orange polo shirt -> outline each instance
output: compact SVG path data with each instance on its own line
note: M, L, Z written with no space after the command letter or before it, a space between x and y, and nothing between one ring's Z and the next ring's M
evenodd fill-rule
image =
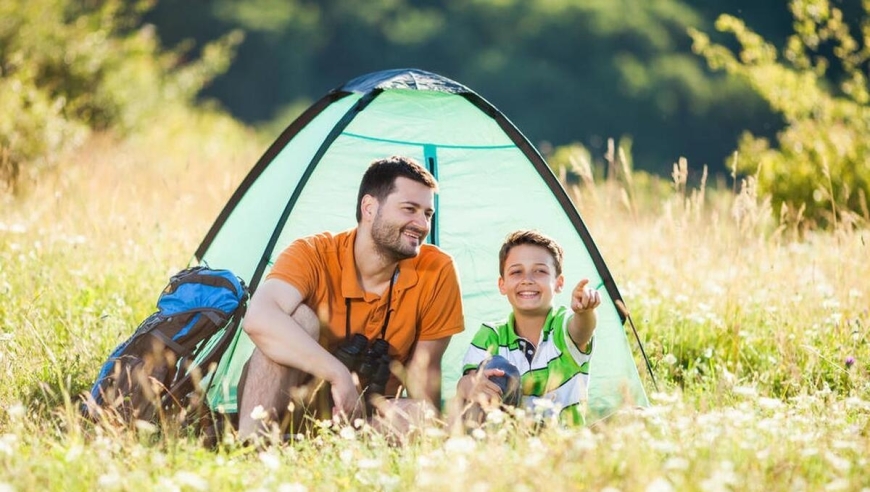
M297 239L280 254L267 278L281 279L294 286L302 295L303 303L315 310L324 325L321 329L320 344L332 353L345 340L347 307L346 299L350 299L350 334L363 333L370 340L380 338L386 312L388 295L386 291L379 295L363 291L357 279L353 250L356 228L338 234L324 233ZM415 340L435 340L461 332L465 328L459 283L452 258L433 245L423 244L417 256L399 262L399 272L394 282L390 308L392 309L384 338L390 343L390 356L406 365Z

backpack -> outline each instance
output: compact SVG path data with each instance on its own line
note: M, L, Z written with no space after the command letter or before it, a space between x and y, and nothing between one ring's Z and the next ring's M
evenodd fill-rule
M183 270L171 277L168 284L157 299L157 311L142 321L132 336L116 347L101 368L84 406L84 413L94 419L101 413L99 409L114 409L128 423L140 420L155 422L165 415L186 412L199 405L209 388L203 389L200 384L205 376L213 370L240 326L250 294L243 280L227 270L211 269L205 266L197 266Z

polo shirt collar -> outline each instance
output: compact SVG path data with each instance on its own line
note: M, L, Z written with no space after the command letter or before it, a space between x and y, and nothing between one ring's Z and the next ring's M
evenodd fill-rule
M540 340L539 343L543 342L549 339L550 335L554 328L555 309L551 308L544 322L542 330L543 335ZM515 317L512 310L507 321L509 329L507 335L509 346L513 346L520 337L517 335L515 321Z

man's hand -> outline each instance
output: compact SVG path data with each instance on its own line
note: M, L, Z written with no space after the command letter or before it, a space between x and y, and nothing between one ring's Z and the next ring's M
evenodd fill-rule
M361 415L360 393L355 380L346 367L336 360L337 365L333 375L328 379L331 387L331 393L334 405L332 411L334 416L338 416L346 419L350 421Z
M573 290L572 295L571 308L577 315L587 311L593 310L601 304L601 298L599 293L595 288L587 287L589 280L587 279L582 279Z

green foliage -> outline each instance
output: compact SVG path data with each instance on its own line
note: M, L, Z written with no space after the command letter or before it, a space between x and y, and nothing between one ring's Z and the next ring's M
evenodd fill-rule
M632 138L637 168L667 175L674 160L683 155L693 164L707 164L724 174L726 159L743 129L765 132L765 124L775 125L770 110L745 84L711 72L691 50L687 27L712 28L713 14L699 15L700 7L720 12L731 5L723 0L598 1L434 0L423 2L404 0L357 2L329 0L270 0L194 2L183 0L162 0L148 16L168 46L188 37L206 41L235 26L246 30L246 37L231 68L207 90L237 117L253 125L272 120L283 129L292 110L319 98L327 91L356 76L383 69L413 67L440 73L473 88L504 112L533 143L550 142L555 146L578 142L599 158L606 152L607 139Z
M204 47L199 58L193 59L181 51L164 51L150 26L135 28L148 3L111 0L80 2L69 0L35 0L26 2L0 2L0 114L16 116L0 119L0 180L14 185L22 174L31 175L58 162L65 152L75 149L89 133L95 130L110 130L122 135L158 120L163 107L190 106L196 96L211 79L228 68L233 48L240 40L240 34L234 32Z
M868 201L870 190L870 97L866 73L870 64L870 3L863 1L863 15L860 21L860 39L853 36L841 10L830 5L829 0L793 0L790 5L794 20L794 32L781 52L735 17L722 15L716 23L717 30L733 34L741 46L737 54L723 46L712 43L705 34L693 30L694 50L706 58L712 68L724 70L748 82L785 120L786 126L777 136L778 145L774 148L767 139L744 133L739 143L738 170L757 175L761 192L771 195L775 207L781 207L784 215L798 209L812 221L823 224L869 220Z

